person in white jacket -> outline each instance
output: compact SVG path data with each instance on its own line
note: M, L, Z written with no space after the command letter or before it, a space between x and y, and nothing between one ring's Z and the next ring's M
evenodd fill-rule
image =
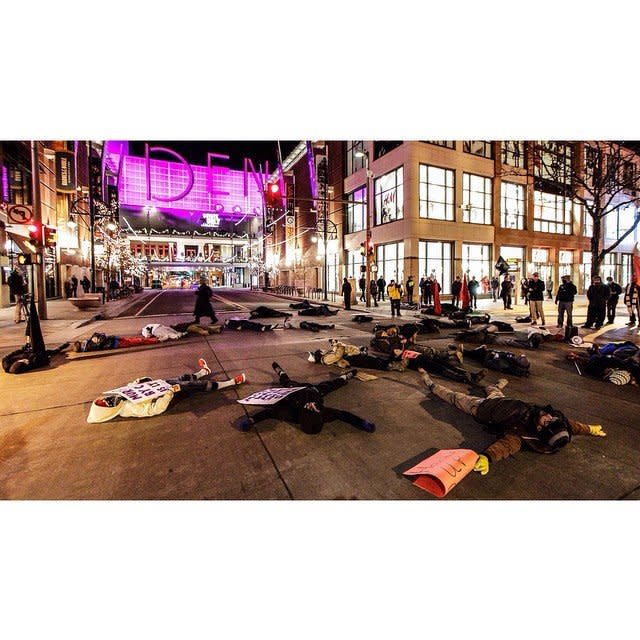
M169 340L169 339L174 340L181 338L187 335L187 332L180 332L168 326L160 324L148 324L143 328L141 333L145 337L157 337L160 343Z
M247 380L244 372L231 379L220 381L210 380L211 371L205 360L201 358L197 362L201 369L194 374L187 373L178 378L165 380L161 379L155 380L149 377L140 378L122 387L102 393L92 404L87 419L87 423L99 423L108 421L118 416L123 417L135 417L139 418L155 416L165 412L173 399L175 394L181 391L198 391L207 392L241 384Z

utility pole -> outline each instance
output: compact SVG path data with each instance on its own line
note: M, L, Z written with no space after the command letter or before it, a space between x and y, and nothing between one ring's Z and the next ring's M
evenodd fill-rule
M34 221L40 230L41 235L38 244L36 248L39 259L35 269L35 278L33 290L34 295L37 295L37 308L40 319L45 320L48 318L47 311L45 281L45 260L44 231L42 223L42 215L40 185L40 175L38 145L38 141L31 141L32 188L32 199L33 205Z

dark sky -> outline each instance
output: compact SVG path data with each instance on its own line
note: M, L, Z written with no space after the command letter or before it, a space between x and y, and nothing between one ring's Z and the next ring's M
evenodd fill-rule
M207 166L207 152L226 154L230 156L229 161L223 164L232 169L242 169L245 157L250 158L257 170L259 163L262 163L264 170L265 163L268 159L270 172L276 167L277 159L277 141L161 141L151 140L147 142L152 146L163 146L171 149L181 154L192 164ZM144 155L144 141L130 141L130 154L138 156ZM280 141L283 160L295 147L299 141ZM167 154L166 159L171 158Z

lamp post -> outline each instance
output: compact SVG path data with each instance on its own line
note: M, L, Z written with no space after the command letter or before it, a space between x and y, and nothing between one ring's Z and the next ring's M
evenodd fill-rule
M155 207L148 205L143 208L145 209L147 221L146 223L147 233L147 248L148 252L147 257L147 286L150 287L151 285L151 246L150 242L151 234L150 221L150 217L151 213L156 211Z
M370 219L373 208L372 196L371 181L374 173L369 168L369 152L363 148L354 153L354 157L365 158L366 192L365 236L365 251L366 269L365 278L366 282L365 303L366 308L371 306L370 280L371 278L371 257L370 253L371 237L371 228Z

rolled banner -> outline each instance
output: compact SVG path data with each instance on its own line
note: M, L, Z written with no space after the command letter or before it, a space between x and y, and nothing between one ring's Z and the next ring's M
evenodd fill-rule
M479 456L474 450L463 449L448 449L439 451L419 463L410 469L405 471L403 475L415 477L413 484L439 498L444 497L467 475L472 471Z

